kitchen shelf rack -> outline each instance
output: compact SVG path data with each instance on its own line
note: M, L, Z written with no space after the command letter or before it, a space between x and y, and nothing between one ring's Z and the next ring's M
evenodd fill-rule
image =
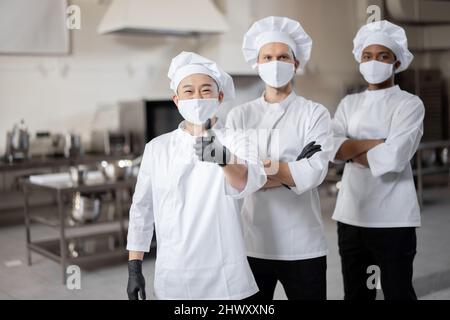
M136 183L136 177L118 181L99 181L83 184L76 184L71 182L63 183L46 183L39 184L31 182L27 177L20 182L24 196L24 212L26 232L27 259L28 266L32 264L31 253L35 252L61 264L63 285L66 281L66 267L73 262L81 263L121 255L125 256L126 220L123 213L125 207L123 197L123 192L132 190ZM99 217L98 225L114 223L118 224L118 230L108 231L95 231L82 235L68 236L67 231L74 228L86 229L97 222L83 224L77 223L71 225L69 221L69 209L67 211L65 197L70 196L75 192L91 193L108 192L114 193L114 207L116 216L108 222L108 217ZM56 215L52 215L51 209L45 214L33 214L29 205L29 194L34 190L44 190L54 194L56 201L56 209L52 208ZM49 240L31 241L31 228L32 222L46 225L59 230L59 237ZM76 246L83 247L87 240L89 249L77 250ZM95 245L96 241L100 244Z

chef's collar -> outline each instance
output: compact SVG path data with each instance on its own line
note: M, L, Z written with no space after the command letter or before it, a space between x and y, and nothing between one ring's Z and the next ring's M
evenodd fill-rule
M366 89L365 94L367 98L376 99L381 98L388 95L401 91L398 85L396 85L385 89L375 90L367 90Z
M192 139L195 139L196 137L190 134L186 129L186 120L183 120L178 126L178 130L181 134L184 137ZM212 129L219 129L223 127L221 120L218 118L217 117L216 121L212 127Z
M270 109L275 110L283 110L296 98L296 94L293 89L291 92L285 99L278 103L270 103L265 100L265 93L264 91L261 97L261 101L263 104L264 105L270 107Z

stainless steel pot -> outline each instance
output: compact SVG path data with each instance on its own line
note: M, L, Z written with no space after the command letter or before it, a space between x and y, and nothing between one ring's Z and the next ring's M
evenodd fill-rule
M98 197L94 196L95 197L89 197L83 196L80 192L76 192L73 196L72 201L71 216L74 221L83 223L95 221L100 215L101 211L101 201Z

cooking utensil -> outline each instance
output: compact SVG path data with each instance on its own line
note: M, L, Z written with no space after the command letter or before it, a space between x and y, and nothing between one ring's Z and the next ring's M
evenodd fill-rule
M76 183L77 184L83 184L86 182L88 173L88 167L84 165L80 165L76 166L73 166L69 168L69 172L72 182Z
M108 180L116 181L117 180L123 180L127 179L131 176L133 172L133 168L141 164L142 156L133 160L125 159L114 161L109 162L107 161L102 161L99 166L99 170L103 173L104 177Z
M11 132L7 132L6 154L5 155L7 159L11 162L15 160L20 160L27 159L29 155L29 134L24 122L24 120L21 120L20 125L15 124Z
M101 203L100 199L96 196L87 197L83 195L79 192L77 192L73 195L72 202L71 216L74 221L83 223L95 221L100 215L101 211Z

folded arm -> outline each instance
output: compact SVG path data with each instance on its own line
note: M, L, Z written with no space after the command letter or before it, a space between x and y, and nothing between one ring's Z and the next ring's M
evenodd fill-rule
M347 139L342 143L337 152L335 156L335 160L346 161L354 159L354 160L364 161L365 153L371 149L379 144L385 142L381 139L369 139L361 140Z
M423 122L425 111L422 101L416 97L404 104L395 114L391 123L391 129L385 142L376 146L367 152L367 159L372 175L376 177L387 173L396 172L401 172L409 163L417 149L423 134Z
M247 185L248 175L248 168L246 164L239 164L244 162L236 157L237 156L231 155L231 163L224 166L223 170L226 180L231 186L239 191L243 191Z

